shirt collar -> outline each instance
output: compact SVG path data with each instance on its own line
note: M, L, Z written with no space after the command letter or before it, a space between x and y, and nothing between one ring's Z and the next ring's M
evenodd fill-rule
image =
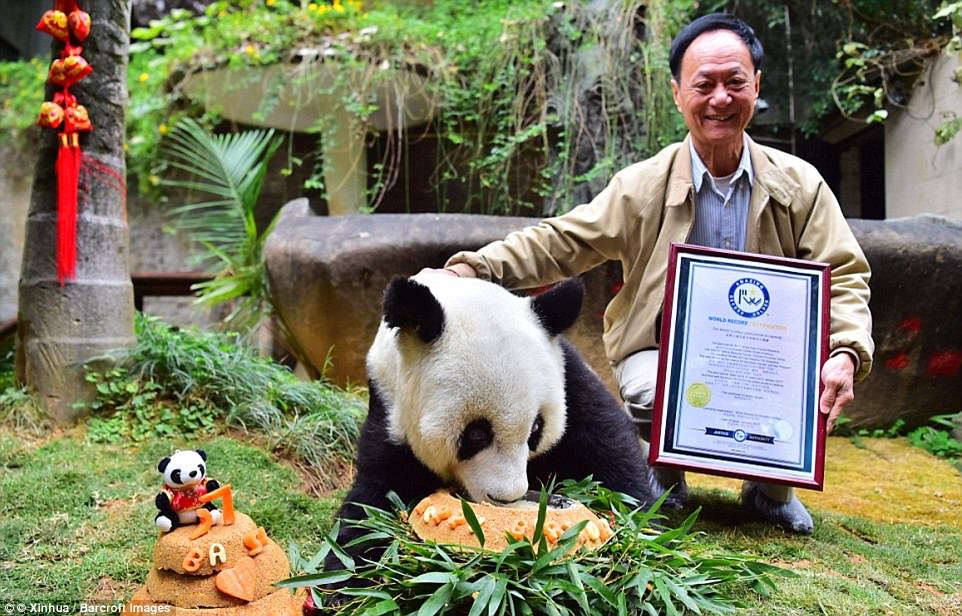
M754 181L754 176L752 167L747 134L743 134L743 148L741 158L738 166L732 179L733 184L744 174L751 185ZM692 163L692 179L695 191L700 193L705 174L709 173L707 168L695 149L693 144L693 140L689 139L689 146Z

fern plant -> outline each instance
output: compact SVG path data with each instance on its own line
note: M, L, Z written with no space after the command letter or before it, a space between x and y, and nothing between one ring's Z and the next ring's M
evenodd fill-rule
M271 311L263 252L264 242L276 223L277 213L263 229L258 226L255 212L269 163L282 141L272 130L255 130L226 134L210 134L194 120L185 117L169 133L163 151L167 166L181 173L177 177L164 180L163 186L187 190L187 195L202 194L201 200L185 203L172 209L179 228L205 249L204 260L213 279L194 285L199 303L210 306L232 301L233 307L224 321L238 329L250 328Z

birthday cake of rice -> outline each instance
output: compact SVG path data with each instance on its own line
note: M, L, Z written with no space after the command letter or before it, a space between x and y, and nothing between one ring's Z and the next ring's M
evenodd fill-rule
M479 541L464 516L460 500L445 491L439 491L424 498L414 508L409 521L416 535L423 540L429 540L438 543L479 547ZM469 503L485 538L484 549L494 551L501 551L508 545L509 537L515 540L532 539L537 523L539 493L529 492L521 500L503 505L495 505L487 503ZM582 548L595 549L602 545L613 534L608 522L580 503L562 496L552 495L548 500L543 528L543 534L549 545L553 545L571 528L581 522L585 522L572 549Z
M124 610L125 614L162 613L180 616L300 616L303 594L275 587L274 583L291 577L286 553L248 515L234 511L230 485L220 485L206 475L206 454L201 450L180 450L160 461L158 469L165 479L163 489L155 499L158 510L154 523L162 533L153 550L153 563L144 586L138 590ZM220 509L213 504L220 500Z

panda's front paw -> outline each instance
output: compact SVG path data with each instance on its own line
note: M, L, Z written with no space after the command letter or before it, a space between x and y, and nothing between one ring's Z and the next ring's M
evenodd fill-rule
M172 521L167 517L163 515L158 515L155 520L155 524L162 532L167 533L172 529L173 525Z
M223 519L222 512L219 510L215 509L211 511L211 515L212 525L220 525Z

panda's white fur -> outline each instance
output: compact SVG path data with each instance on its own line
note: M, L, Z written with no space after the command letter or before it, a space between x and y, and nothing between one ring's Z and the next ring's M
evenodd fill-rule
M172 488L184 488L198 483L206 478L206 460L195 450L176 450L173 454L167 457L163 463L164 468L161 472L164 484Z
M491 283L436 274L421 274L411 279L427 287L444 309L444 328L439 338L429 344L382 322L366 361L370 378L384 396L390 436L395 443L409 445L418 459L445 481L460 484L472 499L507 502L519 499L528 488L527 461L549 449L560 440L565 430L564 357L558 338L545 332L528 298L519 297ZM458 439L467 423L482 418L491 423L495 443L465 461L457 459ZM543 421L542 436L534 452L529 449L528 440L534 421L540 415Z

